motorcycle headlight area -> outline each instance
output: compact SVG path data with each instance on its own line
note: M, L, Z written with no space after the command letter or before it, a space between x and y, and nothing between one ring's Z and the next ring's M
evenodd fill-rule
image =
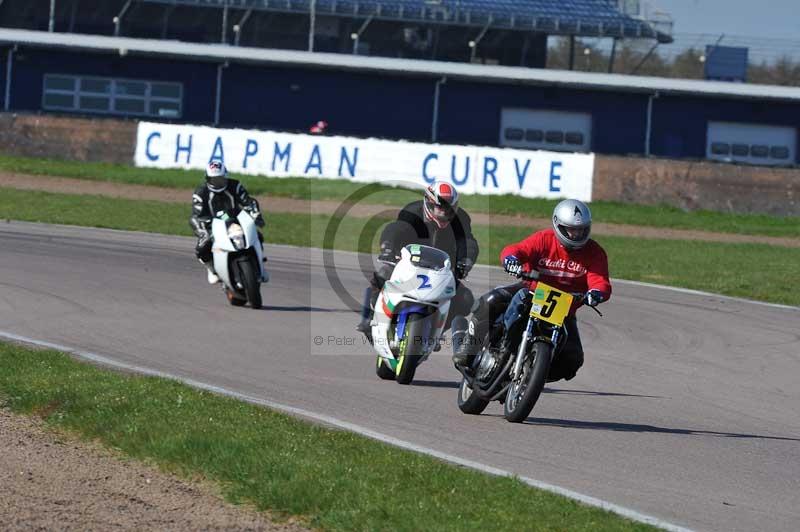
M242 227L238 224L233 223L228 226L228 236L236 250L242 250L246 248L246 239Z

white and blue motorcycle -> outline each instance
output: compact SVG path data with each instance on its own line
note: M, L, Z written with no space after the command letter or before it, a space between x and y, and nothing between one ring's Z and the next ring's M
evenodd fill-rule
M264 256L254 216L247 209L241 209L237 213L217 212L212 220L211 231L213 242L212 251L214 268L222 283L223 289L231 305L242 306L249 302L252 309L259 309L263 306L260 290L260 283L269 281L269 276L264 267Z
M376 300L371 327L373 345L378 355L376 372L380 379L393 380L401 384L410 384L420 363L427 359L440 342L452 300L456 292L456 283L448 254L436 248L411 243L402 249L400 259Z

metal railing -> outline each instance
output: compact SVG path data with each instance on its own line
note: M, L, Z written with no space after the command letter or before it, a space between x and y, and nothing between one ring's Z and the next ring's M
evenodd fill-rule
M568 35L578 34L602 37L632 38L658 38L661 31L645 18L631 16L619 11L619 16L610 15L594 17L577 16L537 15L532 13L470 9L462 5L448 6L439 2L410 5L406 2L343 0L137 0L141 2L226 8L310 14L313 8L316 17L321 15L360 18L372 17L376 19L396 21L414 21L435 24L483 27L488 24L490 28L523 31L535 31ZM669 19L669 28L671 34L671 19Z

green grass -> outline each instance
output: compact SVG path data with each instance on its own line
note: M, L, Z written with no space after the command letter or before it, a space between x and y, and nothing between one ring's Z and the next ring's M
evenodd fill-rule
M658 240L621 237L602 237L597 240L608 250L611 272L614 277L703 290L724 294L800 306L800 294L793 283L786 280L800 278L800 248L787 248L757 244L734 244L693 241ZM0 188L0 217L18 220L78 225L182 235L191 235L188 223L189 205L24 191ZM265 239L270 243L317 247L323 246L324 236L332 217L325 215L266 213ZM374 252L379 231L385 219L343 218L331 245L337 249ZM475 226L474 230L481 247L480 263L497 264L500 251L506 244L523 239L529 232L523 227Z
M670 228L771 236L800 237L800 217L781 217L762 215L731 214L706 211L687 212L673 207L632 205L610 202L593 202L591 206L595 220L604 222ZM175 169L161 170L103 163L93 163L25 158L0 155L0 170L27 174L69 177L90 180L157 186L168 188L189 189L196 187L202 180L200 172ZM297 178L268 178L257 176L233 176L242 180L252 194L305 199L343 200L364 186L347 181ZM470 212L479 212L549 218L556 201L528 199L515 196L466 196L462 196L462 206ZM363 201L376 204L399 205L419 198L418 192L388 187L374 187L376 191Z
M0 403L18 412L41 415L52 426L104 444L133 457L154 462L166 470L194 478L199 475L220 484L226 497L233 502L252 502L259 510L269 510L279 516L303 516L311 526L331 530L606 530L619 531L654 529L528 486L513 478L499 478L453 466L423 455L404 451L350 433L320 427L259 407L190 388L174 381L124 375L77 362L59 352L31 350L0 342Z

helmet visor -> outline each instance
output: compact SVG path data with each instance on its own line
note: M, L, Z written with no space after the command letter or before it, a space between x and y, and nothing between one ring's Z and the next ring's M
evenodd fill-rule
M224 175L217 175L215 176L207 176L206 180L209 186L215 189L224 189L227 185L227 177Z
M571 227L564 225L558 225L559 230L564 237L569 240L576 243L581 242L587 239L589 235L590 231L590 227Z
M426 197L425 202L428 211L433 218L441 222L450 222L455 216L455 208L446 203L437 204Z

